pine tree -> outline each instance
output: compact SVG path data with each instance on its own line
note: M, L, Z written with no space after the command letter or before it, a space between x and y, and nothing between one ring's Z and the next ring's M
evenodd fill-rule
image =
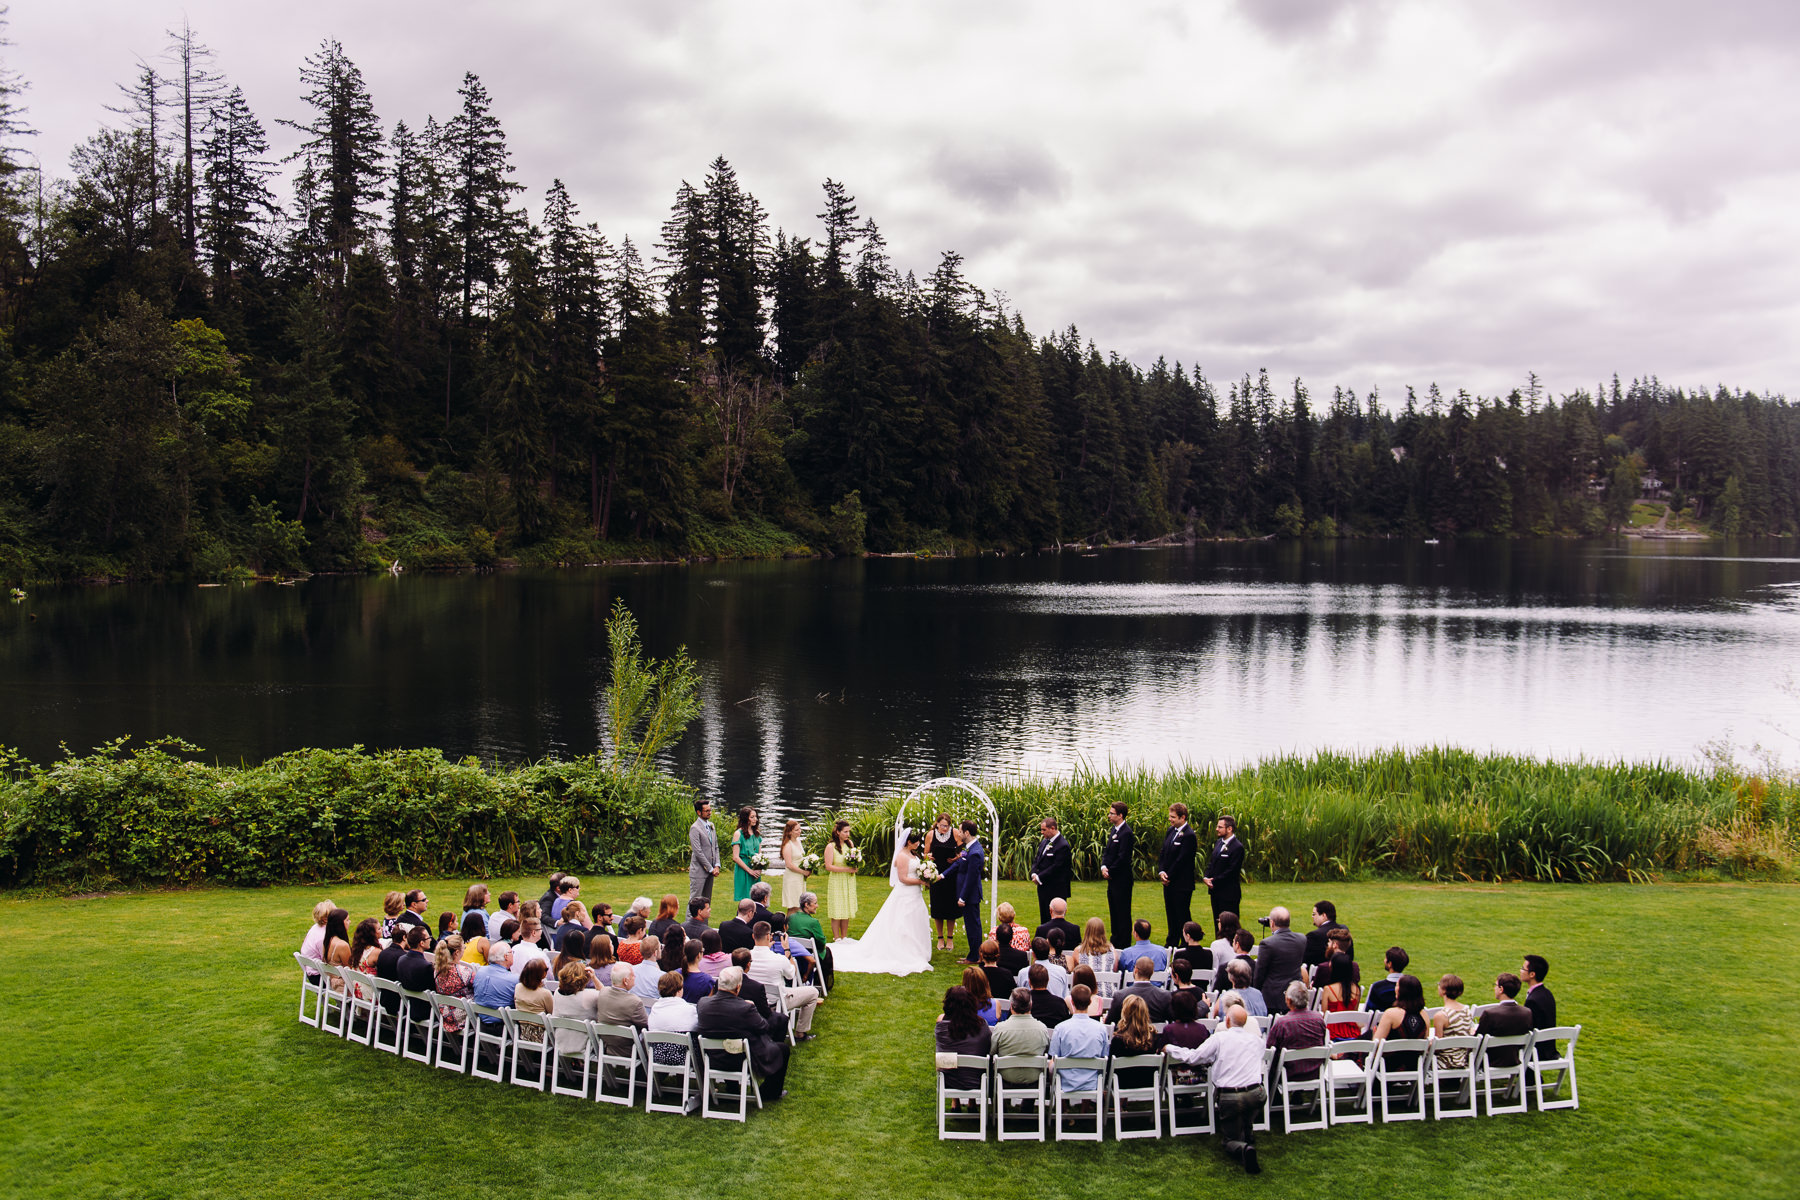
M309 121L281 121L306 137L289 159L303 162L309 186L301 195L303 212L298 214L323 257L327 280L334 292L342 289L350 258L374 226L374 217L368 206L380 196L383 177L383 138L371 99L360 72L335 39L326 39L316 53L306 58L300 72L304 101L314 111Z
M485 293L497 284L502 258L521 228L518 215L509 208L511 197L525 186L509 177L514 171L503 130L491 110L491 100L482 82L472 73L466 73L458 93L462 100L461 110L445 125L444 138L447 163L452 174L451 199L452 211L451 228L461 254L461 324L466 328L471 324L478 292Z
M171 93L170 103L176 109L181 149L180 167L173 178L172 200L181 215L182 243L191 262L197 259L199 247L198 193L200 185L195 163L200 154L199 140L211 120L215 107L227 99L223 77L212 70L213 52L201 43L184 18L181 28L165 32L169 41L165 55L172 68L168 81ZM243 97L233 89L241 104Z
M199 219L199 238L208 255L215 295L229 298L239 290L243 271L260 267L268 252L266 229L279 208L267 181L276 169L263 158L269 148L263 128L245 101L241 88L233 88L213 110L206 136L199 149L206 200Z

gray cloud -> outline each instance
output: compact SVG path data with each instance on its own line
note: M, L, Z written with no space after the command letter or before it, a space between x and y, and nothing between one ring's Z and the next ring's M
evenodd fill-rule
M940 146L932 156L928 171L953 194L991 211L1010 212L1027 201L1052 203L1060 198L1067 184L1067 174L1043 147L1022 143L981 146Z

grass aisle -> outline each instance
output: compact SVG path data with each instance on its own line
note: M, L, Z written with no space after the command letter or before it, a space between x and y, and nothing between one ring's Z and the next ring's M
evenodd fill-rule
M376 911L384 886L153 893L95 899L0 900L0 935L14 950L0 965L8 1044L0 1062L0 1124L12 1149L0 1196L248 1196L687 1197L717 1195L1071 1197L1185 1194L1224 1182L1234 1195L1793 1197L1800 1182L1793 1114L1800 1109L1800 1026L1787 1011L1789 960L1800 929L1800 887L1789 885L1454 886L1371 883L1251 886L1255 907L1333 897L1366 960L1397 941L1428 985L1447 970L1463 975L1477 1001L1530 949L1548 956L1562 1020L1581 1024L1582 1109L1516 1117L1338 1129L1264 1139L1265 1175L1249 1180L1224 1163L1212 1138L1093 1144L937 1143L932 1113L931 1021L955 972L947 952L929 977L842 977L789 1075L790 1098L741 1126L622 1110L464 1078L347 1044L297 1024L295 950L316 900L328 895L359 918ZM586 880L583 896L623 908L632 895L685 890L685 875ZM859 927L872 918L887 888L863 879ZM1077 886L1075 916L1104 911L1099 885ZM436 912L461 898L462 882L427 885ZM1001 893L1025 909L1030 889L1008 882ZM1139 884L1140 911L1161 907L1154 888ZM536 896L541 880L491 882Z

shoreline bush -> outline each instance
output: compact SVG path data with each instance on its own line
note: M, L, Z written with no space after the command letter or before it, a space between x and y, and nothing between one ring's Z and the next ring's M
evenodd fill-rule
M120 886L256 885L388 875L487 877L561 869L604 875L685 870L694 789L658 770L633 771L599 756L512 766L448 760L438 750L309 749L243 767L206 764L198 748L173 738L130 750L123 739L44 767L0 749L0 886L75 891ZM1439 749L1283 757L1225 773L1201 768L1084 770L1065 780L1021 778L985 784L1001 816L1000 871L1009 880L1026 876L1040 815L1054 812L1075 849L1076 879L1096 879L1107 806L1126 800L1139 836L1138 877L1151 880L1169 802L1186 802L1207 846L1213 819L1224 811L1238 818L1253 879L1294 881L1378 877L1427 880L1642 881L1662 873L1716 870L1729 877L1790 877L1800 852L1800 798L1791 784L1659 765L1568 763ZM899 795L844 812L866 852L864 875L885 875ZM940 806L988 824L974 798L943 791L914 806L910 819L923 825ZM821 850L830 819L808 821L808 850Z

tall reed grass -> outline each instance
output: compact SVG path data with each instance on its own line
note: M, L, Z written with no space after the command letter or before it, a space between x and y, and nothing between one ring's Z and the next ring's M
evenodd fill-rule
M999 870L1009 879L1026 876L1042 815L1054 814L1073 847L1077 878L1097 879L1109 805L1125 801L1138 836L1138 876L1152 878L1170 803L1185 802L1206 848L1217 816L1231 814L1247 847L1247 871L1262 879L1327 880L1379 874L1433 880L1639 881L1662 873L1717 868L1738 876L1789 874L1800 857L1800 801L1791 786L1658 765L1571 763L1438 749L1358 755L1330 753L1283 757L1227 773L1198 768L1083 770L1064 780L1025 778L984 784L1000 814ZM871 873L883 872L892 848L892 827L899 796L847 813ZM908 820L923 825L939 807L989 826L978 800L948 790L911 809ZM812 834L820 845L829 822Z

